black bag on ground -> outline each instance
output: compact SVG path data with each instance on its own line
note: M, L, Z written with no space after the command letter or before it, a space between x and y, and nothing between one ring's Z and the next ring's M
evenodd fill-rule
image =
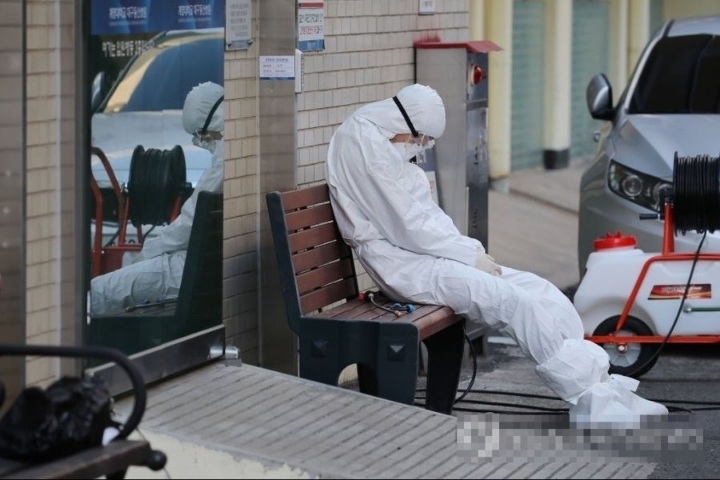
M74 454L86 449L101 445L105 428L119 426L112 419L112 397L102 381L93 377L79 378L64 377L54 383L45 390L35 387L28 388L23 391L0 421L0 457L26 462L39 462L52 460Z

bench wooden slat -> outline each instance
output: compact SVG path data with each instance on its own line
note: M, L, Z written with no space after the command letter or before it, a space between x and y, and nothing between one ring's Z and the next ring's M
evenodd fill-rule
M296 276L298 291L301 296L311 291L334 282L348 278L352 278L354 275L352 260L348 259L332 263Z
M381 322L391 322L398 318L395 314L376 307L370 303L364 312L358 312L353 318L353 320L361 320ZM383 303L378 302L379 304L384 306ZM387 304L391 305L392 303Z
M412 323L418 328L421 341L461 320L450 308L434 305L422 305L416 306L416 310L411 313L403 313L399 318L394 314L378 308L371 303L354 300L319 314L320 318L334 318L348 320L392 321ZM389 301L382 301L380 305L388 307L395 302Z
M329 190L327 184L305 188L282 193L282 200L283 206L286 212L292 210L322 203L329 202Z
M293 255L292 260L296 274L299 274L310 269L327 264L340 259L348 258L352 258L351 253L346 245L336 241L332 243L301 252Z
M363 302L359 300L354 301L354 306L353 308L342 313L342 318L346 318L350 320L363 319L363 315L367 312L373 310L377 310L382 311L369 302ZM336 309L340 309L340 307L336 307Z
M357 308L363 305L365 303L356 298L334 307L328 310L313 315L314 318L347 318L347 316L352 315L352 312Z
M303 230L289 235L288 237L290 248L293 253L313 247L319 246L328 243L337 239L337 231L334 224L326 224L317 227Z
M335 315L348 320L371 320L376 319L386 312L376 307L371 302L362 302L358 299L357 302L353 301L355 307L344 312L340 315ZM339 307L335 308L339 310Z
M387 312L377 307L370 302L364 302L357 298L313 316L320 318L344 320L398 321L411 323L415 323L418 328L422 330L428 328L427 324L423 324L423 319L427 317L431 323L443 317L437 311L442 311L446 314L453 316L455 315L449 308L435 305L422 305L416 306L416 310L411 313L404 313L399 317L389 312ZM378 303L382 306L388 307L395 302L388 300L384 300ZM455 323L459 319L453 319L449 324ZM427 316L435 314L430 317Z
M302 313L306 314L341 300L353 297L357 295L357 291L354 278L349 278L342 281L326 286L321 289L312 292L305 295L300 296L300 304Z
M286 224L289 232L293 232L297 230L321 224L333 222L334 218L332 208L330 203L320 205L287 213L285 217L286 219Z
M150 445L144 441L136 441L119 440L110 443L103 447L92 448L74 455L59 460L41 464L25 464L24 468L16 469L10 473L4 474L1 478L33 478L37 479L50 478L97 478L124 470L130 465L142 465L148 459L151 452Z
M423 340L456 323L463 319L454 313L449 307L440 307L429 313L425 313L422 308L417 310L408 316L409 317L417 313L423 315L416 318L409 318L404 321L411 321L418 328L420 335L420 340ZM403 317L399 318L402 322ZM430 307L438 307L436 306L427 306Z

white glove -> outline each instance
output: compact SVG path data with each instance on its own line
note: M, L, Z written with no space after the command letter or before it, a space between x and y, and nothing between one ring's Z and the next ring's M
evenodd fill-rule
M502 276L502 270L500 266L496 263L493 257L484 252L478 252L476 263L476 268L487 273L498 276Z

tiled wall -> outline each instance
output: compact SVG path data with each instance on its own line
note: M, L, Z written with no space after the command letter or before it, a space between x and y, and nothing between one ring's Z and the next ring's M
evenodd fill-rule
M364 104L393 96L398 90L414 81L414 63L413 44L415 40L434 37L444 41L462 41L468 39L469 0L437 0L435 15L418 15L419 0L330 0L325 2L326 49L322 52L305 54L304 92L298 97L298 184L302 186L324 181L324 164L330 139L334 131L349 114ZM360 288L366 289L372 286L366 274L359 274Z
M391 96L414 79L412 41L425 38L437 38L447 41L468 40L468 0L437 0L435 15L418 15L419 0L326 0L325 5L325 31L326 49L322 52L304 54L304 90L297 98L298 151L297 156L297 182L300 187L324 181L324 164L328 144L335 129L350 113L363 104ZM257 259L257 204L263 200L257 196L256 157L258 142L253 115L256 101L257 50L255 45L247 52L226 54L226 99L230 99L230 110L226 110L226 146L225 225L224 312L229 344L240 346L244 362L254 363L258 360ZM370 287L370 280L363 273L360 277L361 288ZM253 1L253 15L258 14L257 2Z
M27 0L27 132L26 263L26 326L28 343L59 344L63 334L66 343L73 340L73 318L74 273L68 265L74 265L74 135L74 33L73 20L74 8L72 0ZM56 359L30 358L27 365L26 380L28 384L42 384L54 379L59 374L59 363ZM65 307L69 310L63 315L61 309ZM69 325L62 324L61 317L67 321Z
M224 239L223 306L228 344L238 346L243 353L243 360L249 363L257 363L258 353L257 225L258 219L258 132L256 118L257 99L258 31L257 15L258 9L257 0L252 1L253 18L252 29L255 42L249 49L227 52L225 58L225 134L224 151L225 161L224 208Z
M59 328L58 295L59 252L58 213L55 207L58 194L59 173L56 119L58 115L58 56L55 50L56 22L55 2L51 0L28 0L27 5L27 170L27 205L26 216L27 252L26 319L28 343L58 343ZM57 361L46 359L28 359L26 382L33 384L52 378L56 374Z

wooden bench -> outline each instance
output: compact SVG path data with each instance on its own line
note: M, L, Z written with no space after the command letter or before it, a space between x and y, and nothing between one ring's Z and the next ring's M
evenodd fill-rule
M443 413L451 413L459 382L464 344L464 320L449 308L433 305L415 305L416 309L399 317L360 299L352 251L340 235L330 202L328 186L324 185L283 193L271 191L266 197L279 272L289 326L299 339L300 375L304 378L336 386L339 375L346 366L357 364L360 390L365 393L407 404L413 404L416 390L420 341L424 343L428 352L426 408Z
M91 320L87 330L87 344L116 348L129 356L222 323L222 267L223 193L204 192L199 193L177 302L169 303L163 306L150 307L95 316Z

